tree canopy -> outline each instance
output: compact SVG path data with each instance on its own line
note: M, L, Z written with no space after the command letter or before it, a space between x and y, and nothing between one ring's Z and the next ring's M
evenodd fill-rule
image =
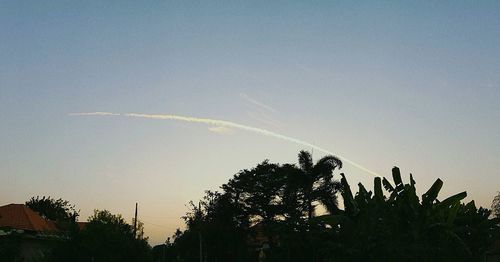
M298 164L278 164L266 160L251 168L241 170L220 187L221 191L207 191L201 200L189 202L189 210L183 218L186 226L184 230L178 229L172 238L164 244L151 249L143 232L143 224L138 220L138 231L134 232L133 227L120 215L104 210L96 210L82 229L76 226L78 212L68 201L49 197L33 197L25 204L46 218L64 225L73 225L65 228L67 233L46 258L50 261L198 261L321 261L482 261L491 245L500 238L500 194L494 198L491 210L476 206L474 201L463 203L467 193L461 192L445 198L438 197L445 182L438 178L422 196L417 195L416 182L412 174L404 180L398 167L394 167L390 178L374 177L372 191L359 182L355 194L348 181L348 176L343 173L337 173L342 167L342 162L334 156L326 156L314 162L310 153L302 150L298 155ZM0 242L0 254L13 257L19 239L10 238Z
M327 156L314 163L309 152L300 151L298 164L281 164L271 163L267 160L250 169L245 169L237 173L226 183L221 186L221 192L207 191L205 197L199 201L190 203L190 210L185 217L186 227L184 231L178 230L173 237L173 242L164 247L172 261L198 261L201 254L203 261L382 261L480 261L492 242L500 236L499 220L490 218L491 211L482 207L477 208L473 200L466 204L461 202L467 194L462 192L441 200L437 197L444 183L439 179L421 196L417 195L416 182L410 173L409 183L404 183L398 167L393 168L391 179L375 177L373 192L360 183L357 192L353 193L345 175L339 173L340 181L335 179L335 170L342 168L342 162L333 156ZM337 197L342 197L343 206L338 205ZM318 214L318 206L322 206L325 211Z
M493 215L498 218L500 218L500 191L495 197L493 200L491 208L492 208Z
M41 197L37 196L37 198L33 197L25 203L26 206L33 210L37 212L43 217L50 220L60 222L75 222L79 214L74 205L70 204L69 201L60 198L56 199L49 196L47 197L45 196Z
M133 227L126 222L121 215L115 215L106 210L94 210L94 213L82 229L73 233L68 241L62 242L53 250L52 254L48 257L50 261L142 261L151 261L150 247L147 242L147 238L142 237L141 233L139 237L134 236Z

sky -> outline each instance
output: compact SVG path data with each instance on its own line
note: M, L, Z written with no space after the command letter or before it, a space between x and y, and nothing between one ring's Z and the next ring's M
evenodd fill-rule
M232 127L166 119L128 117L124 114L164 114L229 121L297 139L347 158L379 175L389 176L392 166L399 166L406 181L413 173L420 195L439 177L445 182L439 198L465 191L478 205L489 207L500 186L500 2L496 1L358 1L79 1L0 1L0 204L23 203L32 196L42 195L65 199L76 205L83 221L97 208L121 214L130 222L133 215L135 203L139 202L139 215L152 244L161 243L183 224L180 217L188 211L186 205L191 200L198 201L206 189L216 189L241 169L249 168L266 159L281 163L296 163L299 150L313 148L271 136ZM373 174L347 163L342 170L356 192L358 181L372 188ZM120 115L71 115L82 112L109 112ZM317 160L326 154L315 149L312 156Z

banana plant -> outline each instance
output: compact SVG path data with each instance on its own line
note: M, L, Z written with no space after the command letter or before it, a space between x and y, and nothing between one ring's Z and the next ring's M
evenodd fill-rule
M354 250L364 250L358 254L369 253L377 253L376 248L385 247L387 248L398 243L409 243L408 250L394 255L399 258L407 256L420 257L425 261L425 256L431 256L433 249L439 256L446 253L439 253L442 243L453 246L462 251L451 255L460 254L465 257L470 256L471 252L465 243L453 230L458 212L461 206L460 202L467 196L466 192L458 193L439 202L438 197L444 182L438 178L426 192L419 198L415 187L416 183L411 173L408 185L403 182L399 168L395 167L392 170L392 183L386 178L374 177L374 191L368 191L360 182L358 191L355 196L351 190L345 174L341 174L341 195L344 201L344 209L337 213L316 217L315 221L327 225L343 237L344 241L360 241L355 246ZM424 250L430 250L426 254Z

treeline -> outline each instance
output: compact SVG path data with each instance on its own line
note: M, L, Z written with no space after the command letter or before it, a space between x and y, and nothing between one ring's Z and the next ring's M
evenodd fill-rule
M120 216L105 210L96 210L86 223L77 222L79 211L67 201L48 197L31 198L25 205L56 224L60 234L39 261L152 261L162 262L201 261L207 262L226 261L449 261L487 261L488 252L493 243L500 239L500 193L493 201L492 210L476 206L474 202L462 203L467 193L462 192L443 199L437 197L444 183L439 179L421 196L416 195L416 182L411 174L403 179L398 167L392 168L392 178L374 177L374 189L368 189L360 182L354 194L345 174L339 172L343 163L333 156L327 156L314 163L310 153L301 150L298 157L298 164L278 164L265 161L250 169L241 170L222 186L220 192L207 191L203 199L189 204L189 210L183 218L186 226L184 230L177 230L173 237L168 239L165 245L158 245L151 249L143 232L143 224L138 220L137 231ZM8 237L0 240L0 261L17 261L16 238Z
M353 194L345 174L340 174L340 180L335 179L334 172L342 167L342 161L332 156L327 156L314 163L309 153L301 150L297 164L277 164L265 161L248 170L242 170L221 187L221 192L208 191L202 200L190 203L190 210L184 218L186 226L184 231L179 230L167 244L153 247L153 254L156 261L350 261L484 261L488 249L500 234L498 218L492 218L490 210L481 207L477 208L473 200L466 204L461 202L466 196L466 191L441 200L437 198L443 183L439 178L420 198L416 193L416 182L410 174L408 183L403 182L399 168L393 168L391 179L375 177L373 191L359 183L357 193Z
M67 240L58 242L51 251L46 254L43 261L81 261L79 262L94 261L152 261L151 248L143 234L143 225L139 222L139 230L134 231L133 226L127 223L122 216L113 214L106 210L95 210L94 213L82 227L75 223L71 223L67 233Z
M102 261L152 261L151 248L143 232L143 224L138 220L136 231L120 214L113 214L106 210L94 210L94 214L88 218L87 222L76 222L80 212L67 201L44 196L32 198L24 204L47 220L53 222L58 230L54 232L47 232L46 236L42 235L37 244L32 244L32 251L28 251L30 258L26 261L46 262L59 262L73 261L77 262ZM0 239L0 261L25 261L21 246L31 245L30 235L17 234L15 233Z

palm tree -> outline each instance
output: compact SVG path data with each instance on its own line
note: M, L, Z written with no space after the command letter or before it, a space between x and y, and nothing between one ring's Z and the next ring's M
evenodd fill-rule
M300 151L298 157L299 165L302 175L302 186L304 202L304 209L307 213L308 220L312 218L314 213L315 207L313 204L314 201L320 201L331 214L337 210L337 199L336 194L340 188L340 182L333 180L333 171L337 168L341 169L342 165L341 160L334 156L328 155L322 158L314 164L311 154L306 151Z

